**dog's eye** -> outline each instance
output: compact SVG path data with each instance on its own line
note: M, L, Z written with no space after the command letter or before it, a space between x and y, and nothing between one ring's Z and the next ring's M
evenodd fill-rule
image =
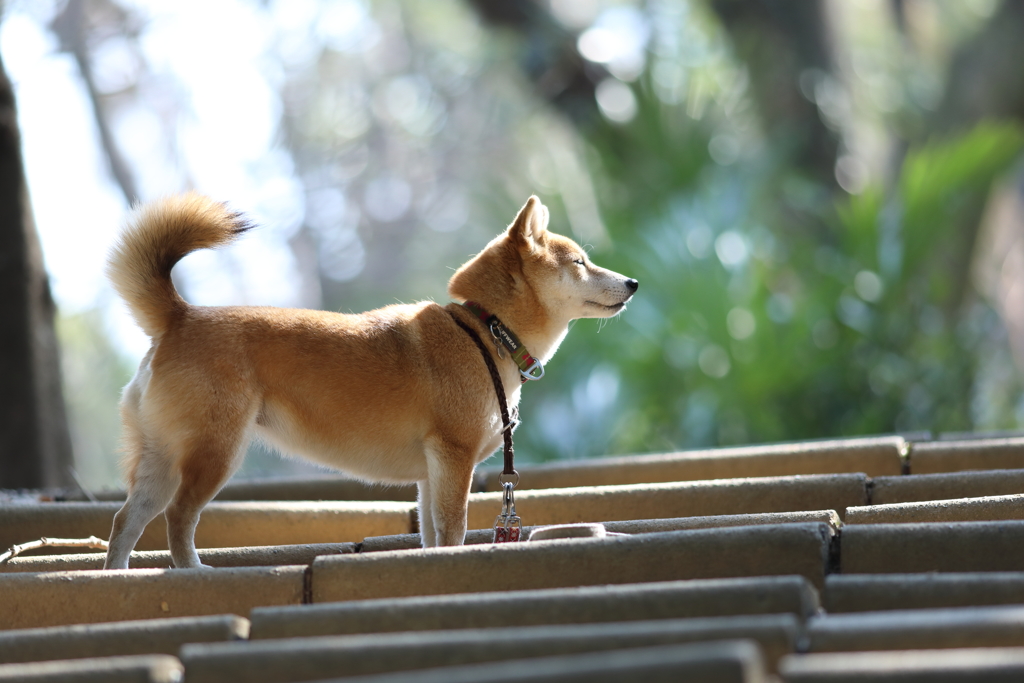
M583 259L575 259L572 263L582 266L586 265Z

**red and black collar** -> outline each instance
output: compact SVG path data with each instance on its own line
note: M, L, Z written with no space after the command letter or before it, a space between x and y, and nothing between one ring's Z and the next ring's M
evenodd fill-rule
M516 335L496 317L476 302L467 301L461 305L487 326L495 342L508 350L513 360L519 368L522 382L541 379L544 375L544 367L540 360L532 356Z

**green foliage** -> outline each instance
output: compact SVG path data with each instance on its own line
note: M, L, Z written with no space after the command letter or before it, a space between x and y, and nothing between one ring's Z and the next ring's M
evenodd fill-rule
M687 132L651 144L650 120L636 124L638 148L621 152L603 146L597 132L596 172L611 186L643 172L633 166L648 163L672 180L646 182L626 201L610 192L600 192L614 247L594 254L596 262L638 278L641 289L628 311L608 324L578 323L549 369L548 380L527 387L523 419L540 427L520 430L521 452L543 459L833 436L923 430L947 431L1014 426L1018 381L1001 382L997 401L978 382L988 364L1006 360L1005 344L995 313L972 293L967 276L976 225L991 184L1024 149L1024 132L1009 125L982 125L967 134L910 151L892 187L872 186L833 205L826 192L788 170L784 158L769 148L730 167L710 166L702 153L710 136L694 121ZM973 406L981 400L988 405L981 422Z

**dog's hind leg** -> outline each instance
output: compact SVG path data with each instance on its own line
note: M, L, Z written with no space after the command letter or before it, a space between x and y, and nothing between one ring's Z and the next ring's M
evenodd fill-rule
M180 484L170 504L165 511L167 525L168 545L174 565L179 568L194 568L203 567L197 552L194 538L201 511L220 490L240 463L246 443L244 427L228 437L224 434L208 435L202 440L196 439L180 463Z
M105 564L106 569L128 569L130 554L148 524L165 508L178 484L179 479L172 455L161 441L148 435L141 417L142 399L151 378L150 364L155 350L150 349L141 363L138 371L124 391L120 408L124 432L123 441L129 468L127 501L114 517Z
M141 437L135 441L138 452L126 502L114 517L104 569L127 569L131 552L149 523L166 507L179 483L179 476L166 452L151 445L143 443Z
M460 449L452 445L447 445L439 440L427 446L427 456L430 510L434 531L435 545L442 546L463 545L467 528L467 506L469 493L471 488L475 461L471 456L463 456Z
M425 548L437 546L436 537L432 515L431 506L431 499L429 479L418 482L418 517L419 531L421 538L421 546Z

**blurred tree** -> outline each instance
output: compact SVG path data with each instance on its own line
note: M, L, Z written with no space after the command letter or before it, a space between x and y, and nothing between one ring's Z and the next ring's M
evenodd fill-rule
M71 483L72 451L62 392L58 348L54 327L54 308L33 219L24 175L14 93L2 63L0 63L0 256L0 321L0 376L4 377L0 396L0 488L54 487Z
M640 279L642 289L624 316L605 323L579 322L541 382L526 388L519 453L541 459L879 432L1007 428L1024 422L1020 381L1006 373L1006 331L967 277L991 183L1013 165L1022 144L1019 128L981 123L989 118L1019 119L1020 3L934 3L788 3L777 0L659 0L655 2L575 2L571 0L372 0L239 4L219 37L257 56L243 75L206 84L202 98L187 95L205 73L169 68L176 55L145 52L166 45L200 45L197 22L184 20L185 34L160 27L148 10L114 0L75 0L59 5L51 26L77 63L101 127L99 136L126 197L216 180L212 191L256 195L283 257L271 267L298 273L301 305L353 311L426 296L444 300L444 273L487 242L532 191L552 208L553 225L592 247L595 261ZM234 167L188 146L198 130L202 103L240 126L250 118L268 122L264 148L239 138L248 155ZM183 291L194 300L220 287L227 303L245 302L245 259L225 252L205 262L218 279L183 281ZM98 316L80 316L61 328L84 359L110 359L96 332ZM118 364L93 361L66 365L69 382L114 393ZM96 425L113 420L86 399L70 405ZM109 441L78 429L101 452ZM119 141L129 173L116 172ZM236 92L241 106L215 97Z
M90 42L101 42L112 35L131 31L130 13L109 0L70 0L54 18L50 26L60 41L61 49L72 56L78 68L90 102L101 145L112 175L130 206L140 198L133 175L112 133L106 99L99 92L93 70Z
M1024 3L1008 1L1001 4L991 18L977 34L958 47L950 61L946 87L942 100L928 121L927 133L946 135L969 128L987 120L1015 120L1024 124L1024 80L1020 77L1024 56ZM979 235L986 203L978 200L971 211L963 215L961 227L955 235L951 235L946 264L948 276L959 295L949 303L955 306L961 305L971 289L971 266L987 255L978 253ZM997 299L1004 298L1009 291L1024 286L1024 274L1013 270L1002 277L1002 291L995 293ZM1023 313L1008 308L1001 313L1011 330L1019 328ZM1016 218L1018 238L1024 237L1024 213L1018 212ZM1024 185L1024 167L1016 171L1017 184ZM1024 339L1018 332L1017 346L1024 349Z

